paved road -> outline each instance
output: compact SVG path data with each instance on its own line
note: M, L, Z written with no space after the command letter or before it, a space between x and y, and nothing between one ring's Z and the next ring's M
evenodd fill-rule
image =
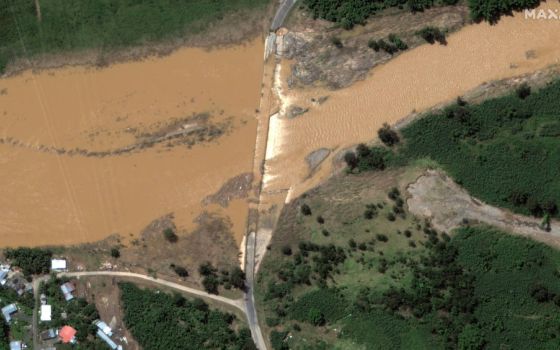
M283 0L283 1L277 11L271 25L271 31L275 31L281 27L289 13L297 1L298 0Z
M259 350L266 350L267 348L258 320L255 303L253 290L254 290L255 253L256 243L256 236L255 232L251 232L246 239L246 261L245 265L246 279L245 305L245 308L249 326L250 327L254 342Z

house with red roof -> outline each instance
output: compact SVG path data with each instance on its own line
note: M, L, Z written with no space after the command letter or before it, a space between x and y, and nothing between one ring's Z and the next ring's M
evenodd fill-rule
M60 329L60 330L58 335L62 343L74 343L76 342L76 338L75 336L77 332L73 327L69 326L65 326Z

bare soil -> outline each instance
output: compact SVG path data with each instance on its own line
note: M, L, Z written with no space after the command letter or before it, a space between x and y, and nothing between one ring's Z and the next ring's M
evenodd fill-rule
M383 51L376 52L368 47L368 40L386 40L390 33L397 34L411 49L426 42L414 33L426 26L434 26L450 32L457 30L469 22L468 15L467 6L435 7L423 12L413 14L406 10L390 9L369 19L367 24L363 26L357 26L352 30L348 31L334 27L332 23L319 20L313 20L305 10L297 10L286 25L291 31L284 36L281 52L284 58L294 60L288 82L290 87L310 85L325 85L330 88L338 89L351 85L354 81L364 79L370 69L397 56L399 53L391 55ZM343 48L337 49L330 40L334 37L340 38L343 44Z
M141 348L132 335L126 328L123 319L123 309L121 303L121 295L117 279L110 277L90 277L76 280L77 293L80 297L84 297L89 303L94 303L100 315L100 319L108 324L112 328L114 335L111 339L115 340L127 350L139 350Z
M439 171L429 170L408 186L407 191L410 196L407 201L410 212L415 215L429 218L436 229L449 232L453 229L466 224L481 223L497 227L506 231L525 236L560 247L560 223L552 222L550 232L540 228L541 219L514 214L507 210L488 205L468 194L465 190L455 183L447 176Z
M177 230L173 215L169 214L150 223L142 232L139 237L125 244L121 236L112 236L100 242L62 248L54 248L55 253L66 257L70 263L69 269L77 271L88 270L92 271L103 270L128 271L156 276L189 286L202 289L201 278L198 272L198 267L203 263L208 261L220 269L229 269L238 265L238 247L231 231L232 225L228 218L207 213L203 213L197 220L197 227L191 232ZM170 264L183 267L188 270L189 276L185 278L177 277ZM168 228L174 230L178 236L177 242L170 242L165 239L163 231ZM118 248L120 252L120 258L111 257L111 248Z

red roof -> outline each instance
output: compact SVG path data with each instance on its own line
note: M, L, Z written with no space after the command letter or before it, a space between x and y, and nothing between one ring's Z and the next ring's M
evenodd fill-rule
M61 328L59 332L59 336L62 342L64 343L68 343L72 341L77 331L73 328L69 326L65 326Z

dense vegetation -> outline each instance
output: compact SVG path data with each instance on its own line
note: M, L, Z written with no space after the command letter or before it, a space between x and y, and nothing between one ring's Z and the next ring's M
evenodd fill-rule
M352 28L355 24L364 24L369 17L377 12L390 7L406 7L414 12L422 11L436 5L449 5L457 3L458 0L363 0L304 0L304 4L310 9L314 17L324 19L341 24L344 28L348 29Z
M65 325L69 325L77 330L76 337L82 348L92 348L101 342L94 336L97 328L92 322L100 317L94 304L88 302L83 298L77 297L70 301L66 301L59 287L69 279L65 278L58 278L52 276L47 282L41 284L40 289L40 293L47 295L48 304L52 305L52 321L45 323L39 323L42 330L53 328L60 328ZM64 318L63 313L66 315Z
M16 266L22 269L22 272L26 275L40 274L49 273L51 264L52 252L48 250L37 248L27 248L23 247L14 249L8 247L4 252L5 257L10 261L12 265Z
M345 270L332 258L328 275L321 276L317 255L310 255L310 248L320 249L316 243L305 241L289 255L273 256L275 269L265 262L266 272L259 277L268 281L264 301L267 311L266 325L272 328L270 340L274 349L297 349L353 348L359 345L374 349L557 349L560 336L560 273L560 252L540 243L484 227L467 227L459 229L452 238L431 228L429 224L424 223L421 229L427 240L419 242L424 248L408 254L402 249L398 252L391 252L379 246L367 244L361 249L359 242L349 242L347 247L334 245L330 249L344 253L344 266L349 258L361 264L372 266L385 276L391 276L390 283L370 271L367 276L359 273L359 269ZM302 331L309 345L302 348L300 342L289 340L288 333L297 338ZM314 342L310 341L313 335L328 334L336 329L340 330L336 338L320 337ZM371 260L373 250L379 252L380 258ZM317 240L328 240L333 236L315 236ZM400 197L397 192L391 191L396 200Z
M358 24L364 24L370 16L386 8L393 7L406 8L413 12L418 12L436 6L457 4L458 0L304 0L304 3L309 9L315 18L320 18L340 24L344 28L349 29ZM471 17L475 20L483 20L494 22L498 20L502 15L528 8L536 7L540 2L540 0L469 0L469 5L471 13Z
M218 294L220 285L227 290L234 288L244 291L245 289L245 284L246 276L239 266L235 266L229 270L223 269L220 271L209 262L205 262L199 266L199 274L203 277L202 284L206 291L213 294Z
M541 216L546 214L557 215L557 206L560 201L560 154L560 127L558 105L560 97L560 82L555 82L540 90L532 93L526 86L522 86L514 93L507 96L490 100L478 105L467 105L462 100L440 113L433 114L417 120L402 130L405 145L397 152L396 163L427 157L436 161L460 184L475 196L494 205L505 207L521 213Z
M48 53L95 48L107 50L174 38L203 30L211 23L221 19L225 14L238 10L261 7L270 0L212 0L190 1L154 0L92 0L88 1L70 0L40 0L42 20L38 22L34 0L0 0L0 74L8 62L17 57L27 57L42 53Z
M541 0L469 0L469 5L472 19L479 21L484 20L491 22L496 22L502 15L509 14L513 11L520 11L524 9L532 8L538 6Z
M143 348L156 350L161 349L169 350L178 349L256 349L252 341L249 329L243 328L237 332L232 329L232 324L235 319L234 315L210 309L208 305L199 299L190 301L178 294L169 294L147 289L142 289L130 283L120 283L124 312L124 321L128 328Z

